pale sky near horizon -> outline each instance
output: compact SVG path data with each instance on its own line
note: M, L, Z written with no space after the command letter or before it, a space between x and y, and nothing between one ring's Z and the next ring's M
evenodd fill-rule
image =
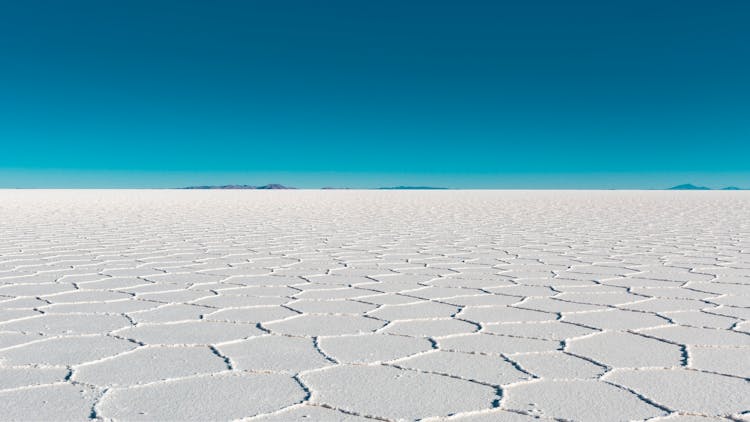
M718 188L731 185L750 189L750 1L534 1L528 2L380 1L127 1L31 1L3 3L0 7L0 187L176 187L188 185L280 183L299 187L424 185L463 188L662 188L686 182Z

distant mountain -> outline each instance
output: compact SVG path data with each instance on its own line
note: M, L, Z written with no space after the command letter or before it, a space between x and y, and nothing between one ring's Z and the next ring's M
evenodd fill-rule
M691 184L684 184L676 186L666 189L669 190L714 190L714 189L707 187L700 186L696 186ZM715 190L745 190L745 189L733 186L729 186Z
M292 187L287 187L280 184L269 184L261 186L243 185L231 185L209 186L191 186L182 188L182 189L195 190L216 189L233 190L273 190L296 189Z
M289 187L279 184L267 184L269 185L260 186L255 189L268 190L278 190L295 189L297 189L293 187Z
M438 187L418 186L398 186L394 187L381 187L376 189L381 190L444 190L449 188L442 187Z
M681 184L667 189L670 190L711 190L711 188L701 186L697 186L692 184Z

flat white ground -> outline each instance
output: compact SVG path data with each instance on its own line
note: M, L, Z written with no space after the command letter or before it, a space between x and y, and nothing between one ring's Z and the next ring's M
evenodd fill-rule
M205 419L299 420L438 419L469 421L523 421L538 417L588 421L639 420L697 421L750 417L750 198L749 192L529 191L0 191L0 420L75 420L91 418L124 420Z

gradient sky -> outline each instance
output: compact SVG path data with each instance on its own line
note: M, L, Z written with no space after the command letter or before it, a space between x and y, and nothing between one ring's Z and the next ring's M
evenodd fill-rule
M282 183L301 187L336 186L370 187L411 184L487 188L653 188L682 183L750 186L750 2L745 0L512 1L159 1L23 1L4 1L0 7L0 187L164 187L197 184L245 183L249 184Z

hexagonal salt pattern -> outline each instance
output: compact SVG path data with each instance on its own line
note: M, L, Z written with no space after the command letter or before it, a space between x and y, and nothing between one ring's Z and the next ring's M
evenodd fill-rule
M0 420L217 420L300 421L428 420L491 421L743 420L750 418L750 202L746 192L545 192L499 191L391 192L375 191L0 191Z

